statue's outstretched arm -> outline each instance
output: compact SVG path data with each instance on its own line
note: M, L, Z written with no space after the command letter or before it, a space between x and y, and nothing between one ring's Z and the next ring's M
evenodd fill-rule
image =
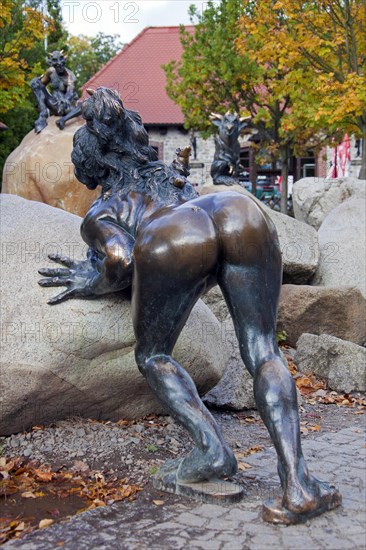
M98 220L92 219L82 225L82 236L90 247L87 259L83 261L75 261L70 258L61 256L57 254L49 255L50 259L65 267L39 269L39 273L47 278L39 280L40 286L67 286L66 290L47 301L52 305L73 297L91 297L122 290L131 286L133 265L132 254L134 243L134 238L110 220Z
M51 73L50 69L47 69L47 70L44 74L39 77L40 82L45 86L47 86L50 82L51 81L50 77L50 73Z

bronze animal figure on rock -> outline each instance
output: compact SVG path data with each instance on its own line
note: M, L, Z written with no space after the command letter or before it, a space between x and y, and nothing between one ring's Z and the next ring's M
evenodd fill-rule
M211 114L210 118L213 124L218 128L218 132L215 138L215 149L214 160L211 166L211 176L215 185L225 185L230 186L239 183L239 174L242 167L240 163L240 150L239 137L244 130L247 133L254 134L258 132L252 126L250 117L239 117L238 114L229 111L223 115L215 113Z
M190 377L172 357L174 345L196 301L208 289L217 283L222 290L234 322L243 361L254 378L254 390L259 411L269 431L278 455L278 469L284 494L281 504L266 505L264 517L270 521L297 522L339 505L340 496L335 488L309 475L301 449L299 423L295 385L279 354L275 334L277 306L282 276L281 255L274 226L261 208L248 197L232 192L198 196L186 178L185 152L178 152L178 159L170 168L158 161L138 114L125 109L117 93L100 87L81 107L86 123L75 135L72 158L77 178L91 189L101 185L102 194L94 203L83 221L81 233L89 248L86 260L77 262L65 257L51 256L65 267L39 270L46 278L39 281L42 286L67 286L66 290L49 301L54 305L68 298L92 297L132 287L132 311L136 342L136 362L154 394L172 416L189 431L196 447L186 456L168 465L160 477L161 486L178 493L182 487L199 488L204 481L232 476L237 470L236 460L212 416L203 404ZM178 173L180 185L173 185Z

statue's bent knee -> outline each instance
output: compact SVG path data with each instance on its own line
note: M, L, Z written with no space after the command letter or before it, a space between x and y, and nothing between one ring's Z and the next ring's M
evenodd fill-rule
M135 350L135 359L138 367L140 371L145 377L150 376L156 375L160 373L163 368L165 374L176 374L176 369L175 365L172 360L168 355L162 354L153 354L155 355L148 354L142 350L137 346Z
M146 351L142 350L137 344L135 351L135 358L139 371L146 377L149 370L153 369L155 365L156 367L155 358L156 356L152 357L151 354L146 353Z
M40 90L45 88L45 87L41 82L37 76L30 81L30 87L34 90Z

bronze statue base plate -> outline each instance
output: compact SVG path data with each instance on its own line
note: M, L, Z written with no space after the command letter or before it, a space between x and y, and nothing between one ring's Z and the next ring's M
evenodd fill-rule
M171 493L178 495L189 497L202 502L214 504L230 504L239 502L244 496L244 491L239 485L220 479L213 479L209 481L205 481L192 483L182 482L177 481L177 470L181 460L168 460L153 477L153 485L156 489Z
M282 498L278 497L264 502L262 510L262 517L264 521L276 524L295 525L293 524L303 523L312 518L334 509L341 505L342 501L342 496L337 490L334 493L323 498L320 503L319 507L311 511L298 514L294 513L283 507L282 502Z

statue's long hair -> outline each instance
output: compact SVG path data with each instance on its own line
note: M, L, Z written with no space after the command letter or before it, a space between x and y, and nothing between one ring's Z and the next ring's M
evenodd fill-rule
M104 191L110 190L115 191L122 190L123 192L136 191L143 192L154 199L161 199L167 203L175 202L180 199L186 199L193 198L196 194L192 186L188 182L183 189L173 186L171 170L164 164L158 161L156 151L149 145L148 136L138 113L125 109L117 91L105 88L98 88L82 105L82 113L87 123L74 134L74 148L71 155L77 178L91 189L101 185Z

